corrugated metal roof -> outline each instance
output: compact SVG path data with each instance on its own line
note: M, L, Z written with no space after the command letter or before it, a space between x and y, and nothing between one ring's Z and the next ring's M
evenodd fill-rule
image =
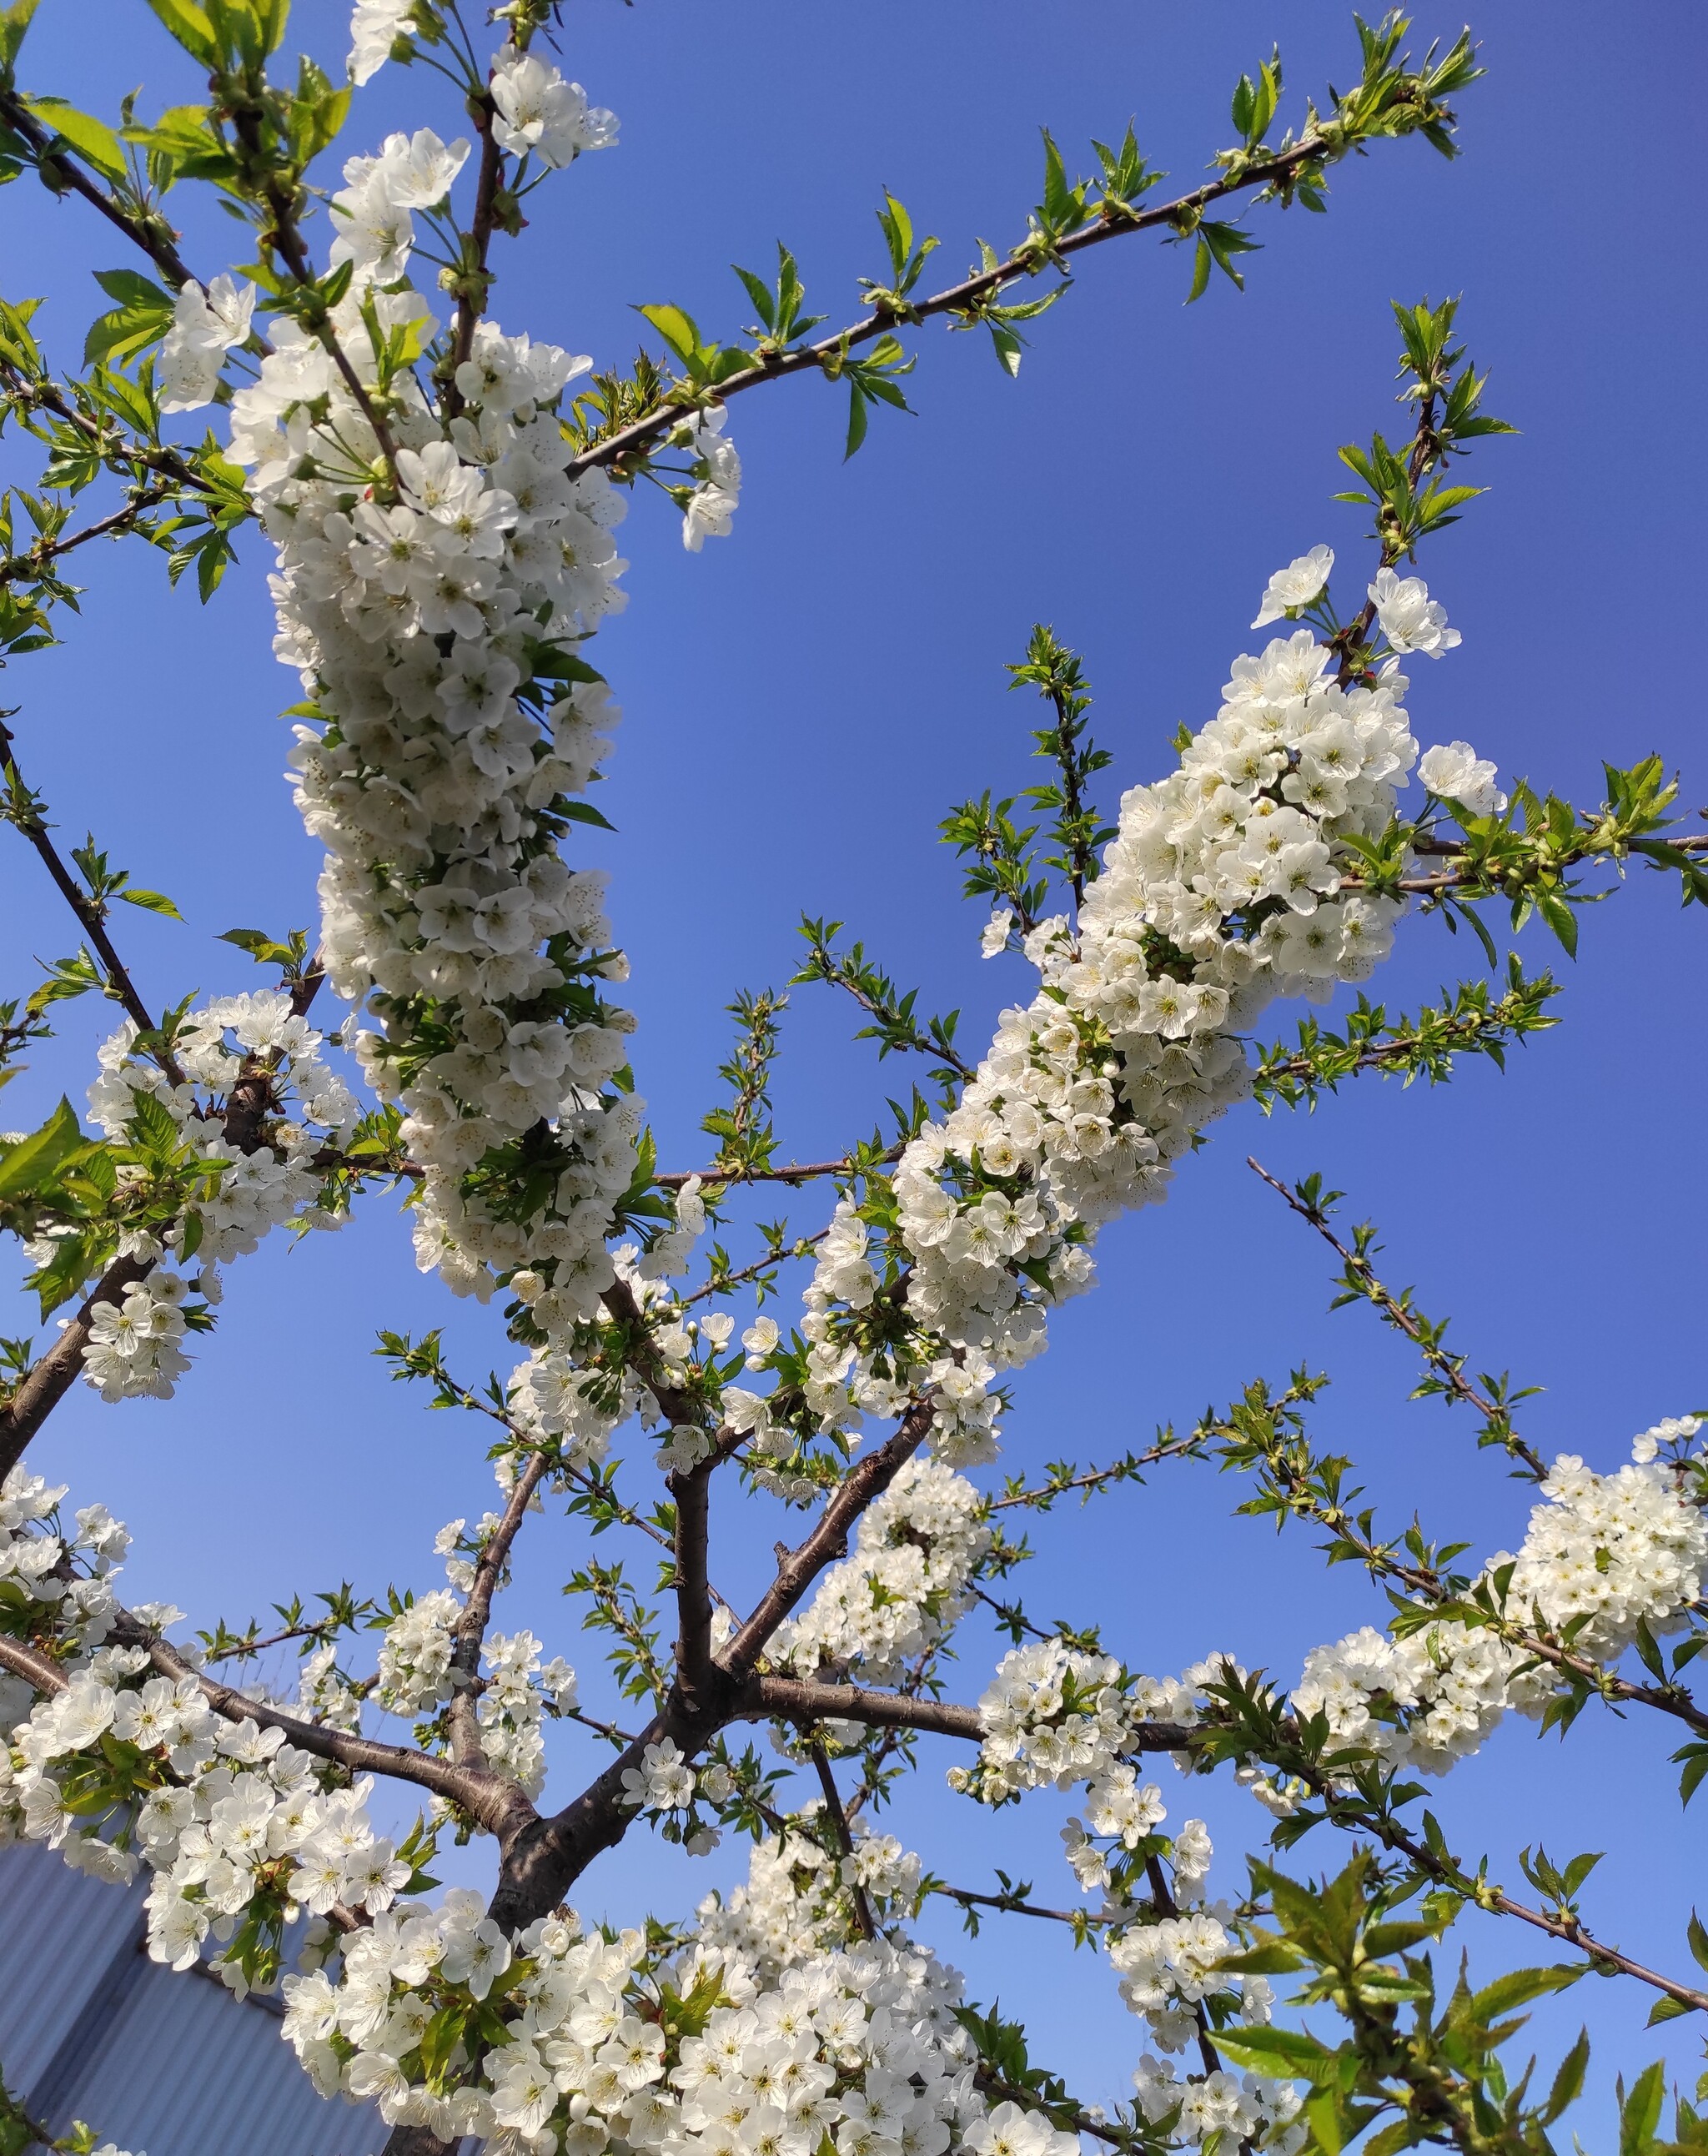
M0 2057L12 2092L58 2133L79 2117L123 2148L166 2156L376 2156L387 2133L376 2111L320 2099L280 2036L276 2002L239 2001L215 1980L177 1974L149 1961L143 1949L142 1882L124 1891L72 1871L56 1853L28 1845L0 1851Z
M281 2037L277 2019L237 2000L217 1982L189 1981L151 1962L126 2001L78 2089L75 2111L126 2148L174 2156L373 2156L388 2136L376 2112L320 2099Z
M27 1845L0 1851L0 2060L14 2093L36 2087L125 1942L141 1938L144 1922L140 1896L109 1888L73 1872L57 1853Z

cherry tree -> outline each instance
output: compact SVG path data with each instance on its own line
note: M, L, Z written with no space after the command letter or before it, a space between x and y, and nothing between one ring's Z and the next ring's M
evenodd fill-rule
M1046 136L1042 194L1008 251L938 284L934 240L893 196L880 208L881 254L843 326L807 309L795 258L740 275L745 331L706 332L674 305L646 305L649 343L631 368L500 327L495 297L526 203L617 151L618 119L567 77L551 0L359 0L346 53L284 60L287 0L148 0L208 98L102 118L28 85L32 0L0 10L0 178L77 199L130 244L78 358L34 308L0 300L0 412L30 465L5 500L0 649L19 663L69 630L79 550L124 537L211 601L248 533L274 555L277 658L297 676L294 799L324 863L318 936L233 932L266 983L151 1007L123 952L123 906L172 912L31 786L28 740L0 723L5 815L75 916L74 955L0 1009L0 1079L49 1040L64 1001L99 993L124 1012L86 1086L38 1127L0 1139L0 1222L20 1240L46 1350L6 1342L0 1390L0 1832L114 1882L146 1876L149 1953L236 1990L282 1989L285 2033L317 2089L378 2103L398 2151L1055 2156L1085 2140L1119 2148L1539 2150L1582 2087L1587 2045L1537 2080L1507 2071L1516 2008L1588 1972L1653 1994L1655 2019L1708 2010L1695 1976L1651 1969L1579 1913L1590 1862L1526 1856L1527 1899L1495 1885L1422 1805L1511 1712L1563 1732L1592 1705L1676 1728L1685 1794L1708 1766L1708 1717L1684 1681L1707 1637L1708 1462L1681 1412L1644 1432L1626 1466L1545 1458L1523 1431L1523 1394L1469 1365L1377 1265L1373 1230L1346 1225L1318 1178L1275 1190L1536 1496L1521 1548L1463 1562L1358 1505L1350 1466L1312 1435L1323 1379L1255 1382L1193 1427L1090 1465L998 1471L1009 1375L1045 1350L1053 1312L1093 1286L1099 1234L1162 1203L1210 1125L1314 1106L1357 1079L1444 1080L1549 1026L1557 986L1495 932L1528 923L1572 951L1587 902L1708 901L1707 840L1683 830L1659 758L1608 768L1603 798L1577 805L1516 781L1461 740L1421 745L1406 698L1460 640L1418 561L1479 492L1464 460L1506 424L1485 409L1454 305L1396 302L1403 432L1342 452L1366 536L1280 567L1218 709L1181 728L1170 765L1119 773L1091 732L1080 660L1049 627L1032 632L1014 683L1037 697L1039 777L1022 798L968 800L942 833L1025 988L971 1031L926 1014L836 922L809 920L800 981L852 1000L864 1036L921 1070L892 1126L793 1161L773 1126L780 998L742 993L702 1162L662 1165L645 1117L646 1041L620 1002L622 891L577 860L618 711L590 652L625 598L618 530L635 513L679 516L685 546L731 536L741 497L736 402L798 375L846 396L846 451L903 405L921 334L933 322L987 336L1011 374L1078 256L1159 240L1182 251L1190 298L1239 279L1255 223L1326 208L1357 157L1454 156L1469 35L1416 49L1399 15L1357 23L1348 86L1291 109L1278 54L1240 79L1213 177L1183 192L1148 165L1131 129L1078 161ZM121 1598L126 1535L95 1493L50 1485L27 1456L67 1394L169 1399L275 1231L334 1228L396 1191L425 1272L491 1308L515 1368L485 1384L450 1367L439 1334L382 1333L398 1375L467 1414L490 1449L498 1495L439 1536L444 1585L372 1582L239 1625ZM1246 1479L1249 1509L1304 1527L1380 1589L1371 1622L1309 1656L1290 1688L1219 1655L1151 1673L1094 1609L1041 1624L1007 1594L1025 1524L1071 1537L1075 1506L1185 1460ZM1107 1964L1139 2024L1133 2098L1088 2107L919 1938L934 1897L977 1920L1065 1925ZM1072 1894L1044 1905L923 1871L906 1847L916 1769L970 1804L1071 1790ZM746 1881L628 1928L582 1925L579 1881L602 1855L645 1833L698 1853L750 1841ZM582 1630L601 1643L632 1727L582 1705L562 1647L497 1626L500 1594L553 1513L574 1548ZM1398 937L1467 929L1490 965L1400 1017L1359 993ZM1528 1929L1554 1958L1477 1987L1432 1952L1468 1908ZM778 1523L775 1575L755 1598L726 1599L710 1517L715 1486ZM1239 1873L1191 1813L1192 1780L1225 1774L1250 1792L1253 1851ZM236 260L189 262L171 218L175 190L215 189L237 219ZM363 85L411 65L421 123L372 140ZM951 1643L967 1617L994 1612L1013 1645L981 1679ZM454 1839L490 1851L490 1892L439 1888L434 1853ZM1634 2150L1659 2145L1664 2077L1645 2070L1623 2100ZM586 1732L582 1786L546 1793L545 1728ZM804 1234L756 1221L747 1201L780 1185L819 1211ZM655 1596L603 1553L627 1542L659 1563ZM384 1831L380 1785L420 1808L406 1832Z

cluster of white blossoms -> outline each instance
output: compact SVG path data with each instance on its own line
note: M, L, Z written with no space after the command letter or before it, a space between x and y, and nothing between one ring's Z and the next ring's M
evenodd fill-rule
M796 1814L787 1835L768 1836L751 1850L747 1880L725 1895L713 1892L699 1907L697 1936L708 1950L737 1956L771 1981L803 1959L803 1942L836 1937L848 1930L852 1888L860 1887L875 1924L883 1930L912 1916L921 1876L920 1860L894 1836L873 1834L858 1817L852 1823L852 1853L836 1856L824 1845L823 1805L814 1804Z
M895 1682L904 1665L936 1645L971 1604L970 1584L992 1538L981 1494L962 1476L936 1461L910 1459L860 1518L854 1552L824 1575L807 1610L777 1630L767 1651L773 1665L808 1676L828 1665L870 1684Z
M337 1147L360 1122L361 1110L350 1089L320 1055L324 1038L293 1009L287 993L269 990L213 999L186 1016L172 1039L172 1054L183 1081L176 1084L157 1061L136 1051L137 1028L128 1019L99 1050L100 1074L88 1091L92 1118L110 1140L127 1143L143 1102L156 1102L170 1115L192 1159L218 1172L181 1220L157 1237L134 1230L122 1241L121 1255L150 1262L155 1268L127 1290L121 1303L97 1305L83 1357L83 1374L109 1401L141 1395L168 1398L190 1363L181 1344L187 1330L221 1295L218 1265L254 1250L266 1233L287 1222L331 1229L342 1217L318 1205L323 1183L310 1164L321 1149ZM227 1106L234 1087L249 1075L264 1081L272 1101L263 1142L247 1152L224 1138ZM160 1262L185 1246L193 1222L198 1272L193 1281ZM51 1255L50 1238L28 1246L38 1264ZM120 1168L120 1183L149 1172Z
M1325 1716L1332 1742L1369 1749L1393 1762L1439 1774L1480 1748L1508 1705L1509 1679L1516 1658L1497 1634L1444 1622L1396 1640L1367 1625L1331 1645L1311 1650L1290 1699L1300 1716Z
M1279 2156L1292 2156L1307 2140L1306 2125L1298 2118L1304 2100L1291 2083L1270 2082L1250 2072L1239 2076L1223 2068L1190 2080L1177 2074L1172 2066L1147 2054L1133 2076L1137 2106L1146 2119L1157 2123L1177 2112L1172 2134L1193 2145L1213 2139L1218 2146L1253 2145L1277 2151Z
M408 1604L387 1625L377 1656L377 1702L383 1707L401 1716L421 1716L451 1698L455 1687L452 1666L455 1629L462 1615L462 1604L454 1594L444 1589L429 1591Z
M810 2156L828 2139L839 2156L1073 2156L1073 2139L1011 2103L990 2111L975 2084L972 2047L955 2019L961 1979L900 1935L849 1946L846 1897L822 1892L823 1852L814 1851L800 1891L772 1844L756 1854L749 1888L705 1904L695 1938L666 1959L637 1931L587 1935L570 1911L542 1918L509 1940L471 1893L452 1892L437 1912L413 1907L382 1916L342 1945L342 1964L285 1979L285 2033L322 2092L377 2102L387 2122L427 2124L443 2138L500 2136L513 2149L590 2156L613 2144L689 2156L729 2156L734 2149ZM423 2062L423 2040L430 2025L449 2035L434 2048L435 2078Z
M475 1707L480 1746L489 1767L514 1777L531 1799L539 1796L546 1778L541 1717L574 1710L577 1686L573 1669L560 1656L541 1665L541 1642L531 1632L522 1630L512 1635L489 1634L481 1647L485 1685Z
M1572 1636L1572 1652L1601 1662L1611 1661L1633 1643L1640 1621L1657 1637L1678 1630L1701 1593L1703 1573L1708 1563L1708 1529L1700 1510L1680 1492L1672 1475L1652 1462L1654 1445L1677 1433L1695 1434L1695 1420L1686 1417L1645 1432L1633 1443L1634 1462L1608 1476L1598 1475L1576 1455L1559 1455L1540 1489L1550 1502L1534 1507L1516 1560L1498 1554L1487 1568L1492 1573L1514 1563L1506 1597L1509 1613L1521 1624L1535 1618L1554 1633L1584 1620Z
M244 343L250 335L256 294L254 285L239 286L228 275L221 274L204 290L194 281L186 282L175 298L172 324L162 342L158 367L161 409L164 413L197 408L211 401L228 352Z
M68 1683L45 1697L17 1678L0 1677L0 1842L22 1838L56 1848L73 1866L108 1881L129 1881L143 1865L153 1876L147 1900L148 1947L153 1958L183 1969L198 1958L209 1936L229 1942L242 1919L249 1950L212 1964L239 1992L257 1971L256 1948L274 1955L288 1927L340 1903L374 1914L387 1909L413 1875L391 1840L376 1834L366 1811L371 1782L340 1786L321 1761L285 1743L281 1732L217 1714L198 1677L156 1675L146 1645L107 1643L118 1611L111 1583L130 1538L100 1506L80 1510L74 1537L58 1530L57 1508L64 1493L14 1469L0 1495L0 1578L43 1609ZM177 1610L144 1606L135 1614L151 1627L177 1620Z
M1106 1768L1088 1783L1084 1819L1071 1818L1062 1830L1065 1853L1084 1890L1104 1890L1100 1945L1119 1978L1120 1994L1165 2057L1195 2045L1203 2030L1203 2003L1212 1997L1244 2024L1266 2024L1272 2016L1274 1992L1264 1977L1227 1972L1218 1964L1241 1948L1233 1910L1206 1892L1213 1848L1203 1820L1187 1818L1172 1837L1158 1832L1167 1815L1159 1789L1124 1763ZM1134 2077L1141 2111L1154 2122L1179 2105L1181 2138L1195 2142L1230 2126L1242 2139L1291 2156L1305 2137L1296 2120L1301 2101L1291 2086L1219 2071L1191 2079L1147 2053ZM1195 1717L1199 1700L1185 1681L1162 1686L1141 1680L1146 1697L1178 1698L1184 1692L1187 1717Z
M1458 639L1420 582L1382 572L1369 593L1388 647L1374 674L1341 683L1332 649L1305 626L1235 662L1218 717L1187 742L1172 775L1122 797L1118 829L1075 924L1052 917L1024 938L1043 985L1030 1005L1004 1011L993 1044L951 1113L924 1127L905 1149L892 1178L899 1227L890 1245L846 1203L822 1245L802 1329L810 1344L808 1404L828 1430L929 1389L937 1407L933 1448L952 1464L991 1456L998 1374L1042 1351L1049 1307L1090 1285L1095 1230L1116 1214L1165 1196L1176 1160L1211 1122L1250 1090L1244 1034L1278 993L1324 999L1338 983L1364 979L1390 947L1399 902L1340 887L1357 862L1346 842L1381 834L1418 752L1404 711L1401 651L1439 654ZM1262 619L1294 612L1321 595L1333 557L1321 547L1272 582ZM889 1260L905 1268L910 1340L874 1346L869 1319ZM1009 923L998 916L986 948L1003 947Z
M489 1765L515 1778L531 1798L539 1795L546 1776L541 1717L573 1710L577 1689L574 1670L560 1656L541 1665L541 1642L532 1633L523 1630L513 1635L488 1634L482 1645L482 1670L475 1712L481 1748ZM377 1658L377 1703L388 1711L407 1717L428 1716L455 1695L460 1674L454 1665L456 1630L464 1606L453 1592L439 1589L415 1599L387 1624Z
M79 1509L69 1532L60 1521L59 1509L69 1486L52 1486L18 1466L0 1483L0 1600L30 1620L50 1620L55 1635L74 1655L92 1651L105 1642L118 1610L111 1579L129 1547L129 1532L100 1504ZM24 1680L0 1670L0 1738L27 1714L36 1695ZM3 1743L0 1743L0 1844L7 1838L8 1768Z
M592 1314L613 1275L605 1247L616 1200L628 1186L643 1102L606 1090L627 1059L630 1017L602 1000L599 983L623 973L603 909L603 876L565 865L557 843L606 751L617 711L572 648L621 602L612 531L623 505L601 472L567 480L557 400L589 362L482 324L455 379L461 408L453 419L432 406L408 364L433 330L423 300L404 285L415 211L444 200L467 151L421 131L347 167L334 249L355 271L331 329L364 393L358 398L325 344L286 321L274 324L272 351L232 403L232 455L252 473L252 497L278 550L279 656L300 670L311 705L292 757L305 821L330 854L321 880L324 958L336 991L367 1002L380 1028L356 1043L369 1081L404 1109L403 1142L426 1173L414 1216L418 1259L459 1292L489 1295L499 1277L526 1270L535 1281L534 1320L548 1337ZM543 1125L550 1135L522 1166L516 1148ZM499 1162L477 1191L464 1179L490 1155ZM383 404L392 455L371 421Z
M1003 1804L1031 1789L1072 1789L1075 1783L1089 1783L1094 1810L1114 1824L1093 1829L1123 1839L1151 1831L1141 1823L1155 1792L1142 1793L1121 1756L1134 1745L1140 1722L1154 1720L1189 1730L1206 1712L1206 1685L1243 1672L1230 1656L1212 1656L1177 1677L1134 1677L1110 1654L1094 1654L1059 1639L1044 1639L1007 1651L978 1704L985 1732L976 1767L949 1769L949 1786L986 1804Z
M1576 1660L1611 1667L1634 1642L1642 1623L1658 1638L1679 1630L1700 1595L1708 1560L1708 1523L1667 1469L1652 1463L1659 1445L1687 1445L1700 1427L1693 1418L1670 1419L1634 1441L1634 1463L1600 1476L1575 1455L1560 1455L1540 1489L1547 1502L1533 1507L1519 1553L1497 1553L1483 1568L1482 1581L1494 1598L1497 1575L1508 1573L1503 1612L1511 1625L1559 1639L1571 1630L1569 1651ZM1489 1628L1444 1620L1393 1639L1368 1627L1310 1654L1292 1702L1299 1712L1326 1715L1332 1736L1409 1767L1439 1774L1479 1748L1509 1707L1539 1716L1559 1682L1552 1666Z

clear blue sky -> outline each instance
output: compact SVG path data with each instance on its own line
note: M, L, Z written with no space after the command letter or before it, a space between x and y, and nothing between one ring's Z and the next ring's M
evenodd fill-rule
M880 414L865 451L842 464L840 398L808 382L744 400L731 425L747 470L734 538L682 551L662 501L638 502L623 534L629 612L598 640L626 718L603 806L619 829L585 850L613 870L612 916L633 958L639 1066L670 1165L692 1165L738 986L781 985L801 909L844 918L926 1004L960 1005L976 1041L1001 1003L1024 993L1018 961L987 967L934 824L951 800L1023 783L1027 717L1002 664L1034 619L1083 649L1114 793L1165 768L1168 738L1211 715L1269 570L1326 537L1350 557L1358 512L1332 505L1337 444L1392 424L1390 299L1461 293L1492 407L1523 431L1477 459L1491 491L1432 552L1425 573L1464 633L1463 649L1415 672L1414 724L1424 742L1462 737L1538 783L1589 798L1601 760L1667 759L1708 800L1700 667L1665 658L1700 614L1703 340L1696 90L1705 57L1700 9L1490 0L1475 23L1490 73L1463 101L1464 158L1385 146L1334 174L1331 214L1259 215L1242 298L1221 281L1184 307L1187 263L1146 239L1101 249L1038 326L1018 384L972 340L928 333L902 417ZM1385 1227L1389 1265L1477 1367L1547 1388L1525 1425L1543 1449L1610 1467L1632 1432L1708 1396L1701 1367L1702 916L1641 875L1586 921L1562 1024L1518 1056L1433 1093L1365 1083L1312 1117L1230 1117L1163 1209L1116 1227L1099 1254L1102 1286L1058 1323L1008 1429L1008 1467L1144 1441L1153 1427L1305 1359L1336 1374L1317 1426L1355 1454L1385 1515L1496 1548L1521 1532L1524 1496L1437 1404L1408 1404L1411 1356L1362 1312L1328 1316L1326 1255L1243 1168L1254 1148L1277 1173L1321 1169ZM948 273L1023 229L1047 123L1072 164L1129 117L1182 187L1225 137L1232 83L1280 38L1295 115L1355 51L1348 9L1325 0L1117 8L1007 0L857 8L574 0L567 64L623 121L623 143L538 196L530 233L500 258L505 324L620 362L640 327L631 304L669 299L732 331L750 306L727 272L787 239L833 319L854 313L854 279L880 260L871 212L881 186L942 239ZM457 1363L475 1374L508 1360L498 1322L420 1282L383 1197L346 1232L233 1267L220 1325L177 1400L65 1403L38 1446L40 1465L110 1503L137 1533L129 1584L203 1620L352 1578L438 1584L430 1539L488 1501L480 1435L390 1386L369 1354L374 1328L445 1323ZM250 983L248 963L211 938L310 921L315 865L280 778L294 687L269 657L264 547L255 538L218 602L167 593L161 564L116 552L91 564L83 623L68 647L8 673L20 754L70 839L90 825L139 880L177 896L187 928L136 917L120 925L154 1003ZM1050 1616L1098 1618L1135 1667L1162 1672L1216 1647L1291 1679L1309 1645L1381 1614L1378 1598L1348 1570L1325 1578L1306 1539L1228 1517L1240 1492L1204 1468L1163 1473L1100 1511L1057 1514L1021 1580L1027 1601ZM1517 1880L1516 1851L1609 1851L1585 1911L1629 1950L1686 1970L1682 1912L1702 1891L1661 1731L1587 1717L1562 1748L1503 1732L1439 1793L1460 1851ZM960 1943L939 1915L925 1927L1090 2097L1120 2096L1139 2046L1108 1975L1050 1935ZM140 80L145 110L194 95L137 0L45 0L27 48L25 85L110 111ZM798 1158L867 1129L897 1084L824 991L796 991L777 1091L784 1143ZM42 294L46 331L73 359L97 297L87 274L124 259L95 222L22 183L0 194L8 297ZM981 1885L995 1862L1059 1900L1070 1890L1048 1803L994 1820L949 1799L941 1747L896 1827L961 1883ZM598 1692L595 1645L570 1631L575 1532L542 1523L505 1620L532 1622ZM0 845L8 993L75 943L32 855ZM637 1842L589 1879L582 1906L677 1907L726 1866ZM1628 2073L1659 2049L1644 1997L1581 1988L1537 2018L1546 2046L1582 2020ZM80 1097L104 1012L69 1006L60 1037L4 1097L6 1122ZM1475 955L1413 922L1378 988L1413 1006ZM428 81L390 69L358 104L351 151L434 112ZM716 1513L738 1594L782 1524L731 1488ZM1230 1861L1255 1821L1229 1791L1164 1782L1177 1815L1202 1806ZM342 52L345 9L300 0L295 27L324 58ZM198 203L183 212L191 259L212 265L233 228ZM1528 1954L1490 1919L1469 1920L1479 1967ZM969 1631L957 1689L973 1697L998 1650ZM587 1745L559 1743L553 1788L567 1796ZM1419 15L1418 40L1452 35L1456 14Z

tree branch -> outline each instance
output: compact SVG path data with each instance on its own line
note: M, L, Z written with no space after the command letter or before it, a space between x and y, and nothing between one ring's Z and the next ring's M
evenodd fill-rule
M773 1717L800 1723L837 1720L858 1722L870 1727L918 1730L981 1743L985 1732L977 1708L845 1684L828 1684L767 1674L754 1677L746 1691L745 1718Z
M121 1256L109 1267L48 1352L28 1372L0 1414L0 1481L16 1466L42 1424L74 1382L81 1367L83 1352L91 1335L94 1313L99 1306L121 1305L128 1289L151 1272L153 1261Z
M690 1704L698 1704L713 1673L710 1628L712 1605L708 1574L710 1483L718 1455L668 1478L675 1502L674 1584L678 1612L677 1681Z
M776 1578L718 1661L731 1676L742 1679L752 1672L767 1644L827 1564L846 1555L849 1528L890 1483L929 1433L935 1414L934 1396L929 1395L910 1406L896 1432L878 1450L850 1471L827 1505L818 1523L798 1547L782 1558Z
M1266 1170L1254 1156L1248 1156L1247 1165L1329 1244L1343 1261L1348 1286L1374 1304L1387 1322L1418 1346L1430 1369L1453 1395L1480 1413L1490 1430L1511 1455L1521 1460L1533 1479L1541 1482L1550 1471L1540 1455L1511 1428L1509 1410L1485 1396L1463 1375L1462 1358L1448 1354L1402 1296L1397 1296L1382 1283L1365 1256L1348 1248L1335 1234L1321 1206L1309 1203Z
M452 1638L451 1677L455 1686L448 1716L454 1759L460 1765L485 1768L486 1761L479 1729L475 1688L480 1652L490 1620L491 1604L510 1551L539 1485L552 1464L544 1452L532 1454L513 1486L503 1515L477 1560L474 1578Z
M783 352L769 354L717 385L715 397L723 402L768 382L835 366L848 352L890 332L900 320L916 323L948 315L972 314L1008 285L1037 275L1044 264L1034 249L1023 248L987 269L913 304L903 317L877 306L842 331ZM1054 254L1064 259L1126 234L1166 227L1188 233L1209 206L1235 193L1286 182L1304 166L1326 155L1321 138L1310 131L1293 147L1234 177L1223 177L1149 210L1111 214L1054 241ZM608 466L652 445L700 408L700 399L676 398L572 458L565 469L571 477L597 466Z
M855 1861L854 1840L843 1808L830 1763L822 1743L815 1740L809 1749L823 1796L828 1818L845 1868L856 1928L862 1939L871 1941L878 1936L866 1888L852 1875Z
M52 192L73 191L87 202L152 260L176 290L189 283L204 290L177 253L163 216L157 228L93 181L77 163L71 145L51 151L56 132L44 126L20 93L0 88L0 118L34 151L38 170L51 167L57 186Z
M1354 1827L1375 1834L1387 1846L1407 1856L1423 1874L1449 1887L1480 1907L1516 1918L1578 1950L1597 1964L1643 1982L1690 2009L1708 2012L1708 1994L1659 1973L1590 1933L1574 1915L1551 1915L1518 1901L1480 1878L1470 1880L1455 1860L1436 1852L1387 1816L1359 1808ZM1345 1827L1349 1822L1338 1817L1331 1801L1327 1815Z
M63 538L39 537L24 553L0 557L0 585L17 581L37 581L44 575L48 563L95 539L125 531L148 510L170 497L171 489L163 485L143 490L131 501L105 517Z
M3 813L36 851L106 969L110 991L142 1033L154 1032L154 1023L107 932L102 913L80 887L59 855L40 812L40 803L25 785L15 758L15 737L0 719L0 765L13 793L12 805ZM173 1085L183 1084L183 1074L171 1056L162 1056L161 1064Z
M416 1751L311 1723L212 1679L192 1667L172 1645L125 1613L114 1629L116 1638L146 1649L156 1670L175 1681L189 1679L197 1684L214 1711L233 1724L252 1719L260 1727L278 1729L297 1748L356 1773L369 1772L413 1784L449 1799L501 1841L511 1837L534 1810L516 1784L484 1768L469 1769ZM52 1659L0 1634L0 1665L45 1694L64 1691L70 1680Z

